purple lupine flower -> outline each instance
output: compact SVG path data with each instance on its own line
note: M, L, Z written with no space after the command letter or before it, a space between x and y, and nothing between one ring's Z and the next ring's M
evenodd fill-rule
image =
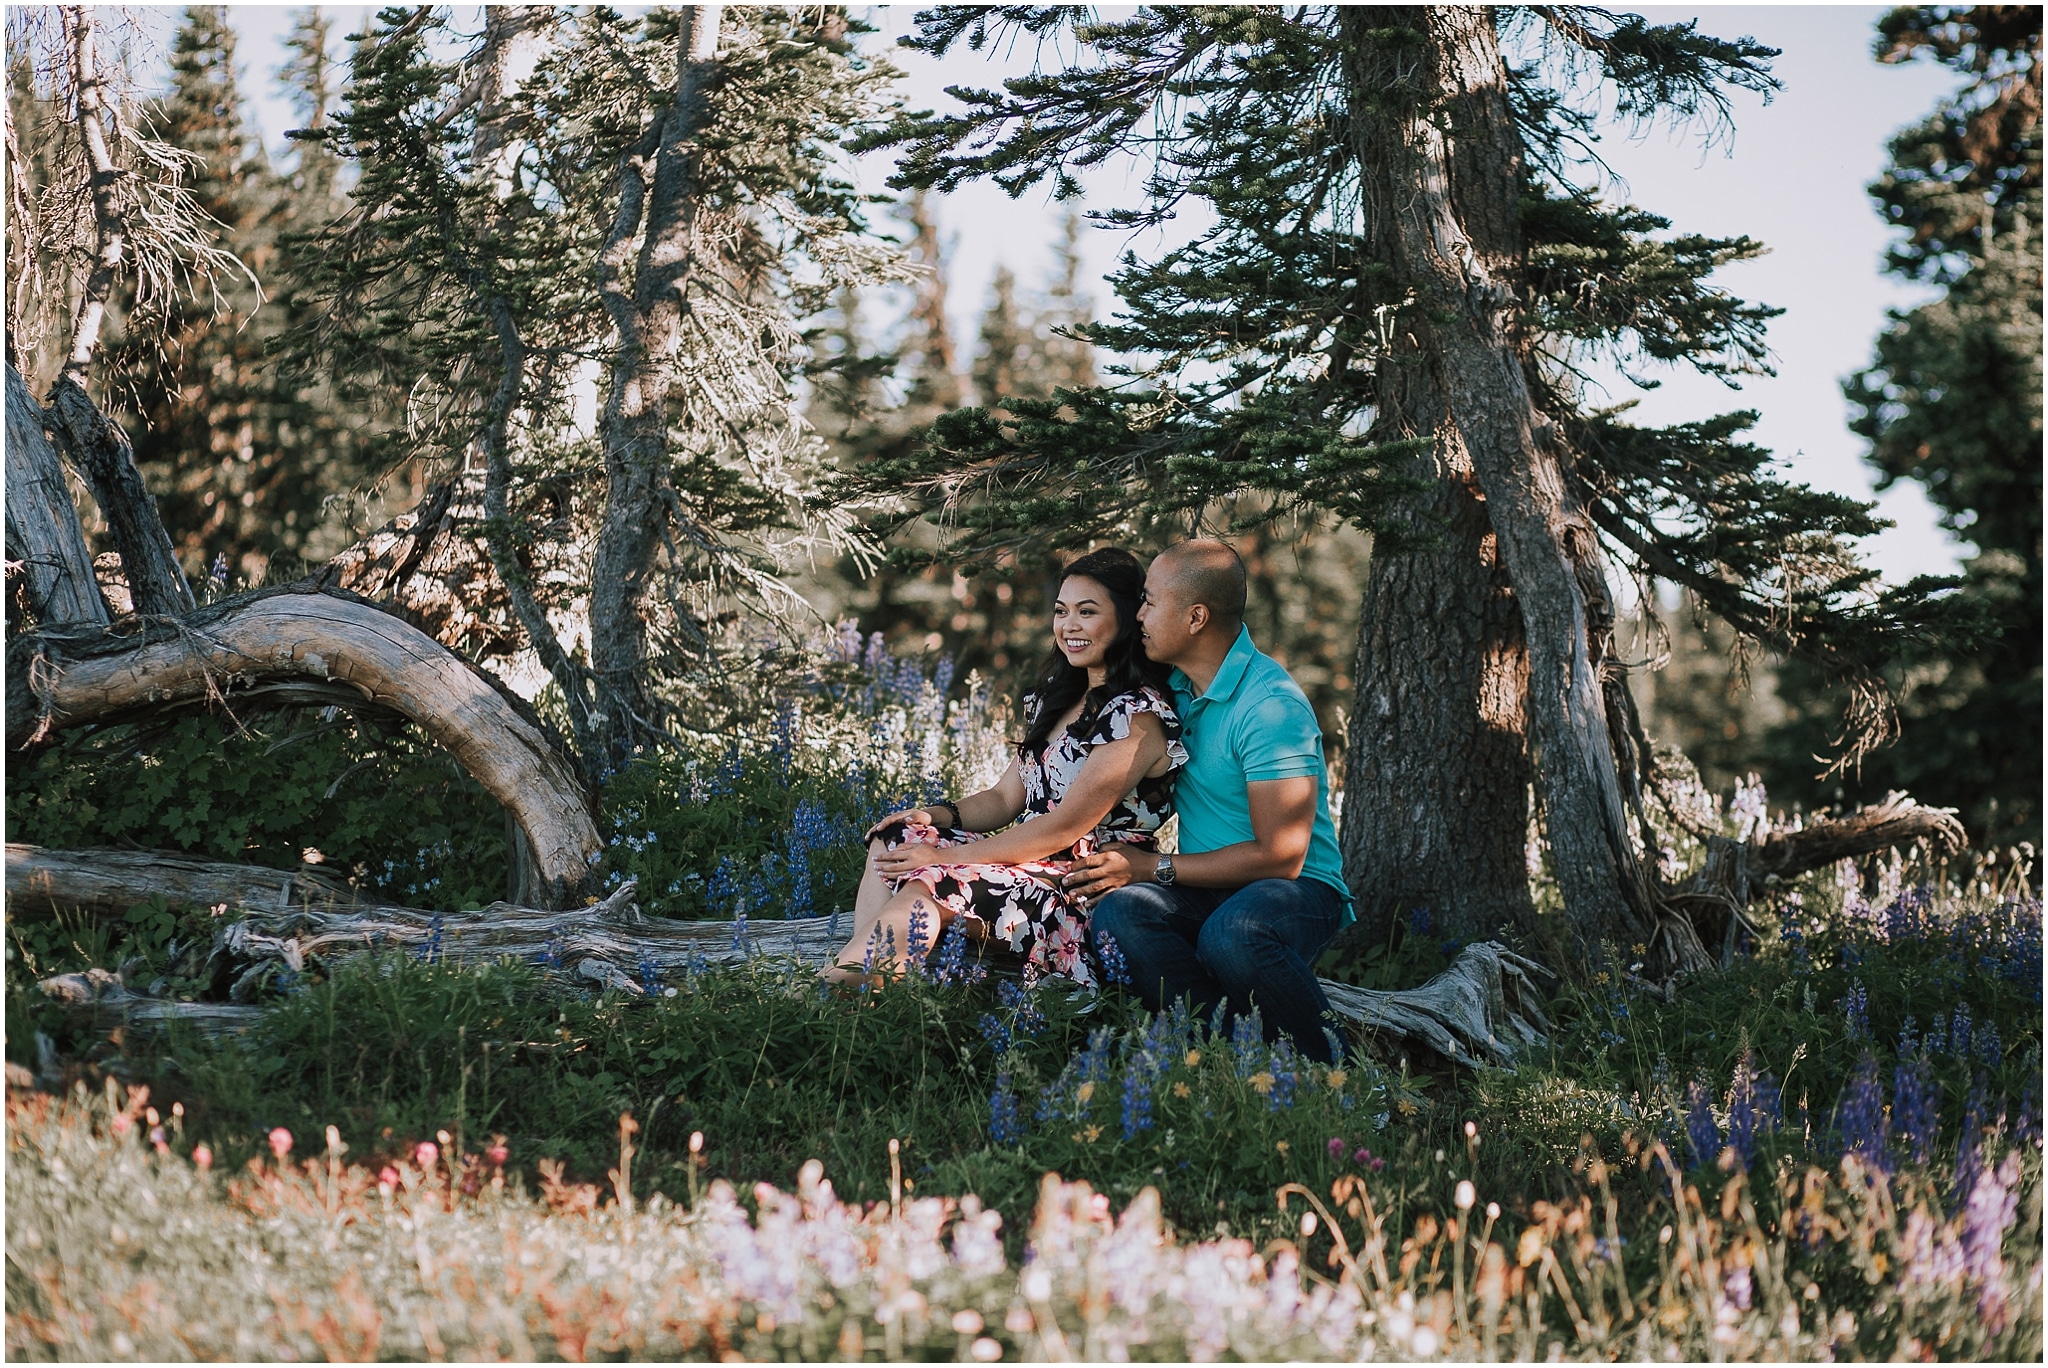
M650 998L661 996L662 983L658 966L651 956L644 950L640 954L636 967L637 977L643 992Z
M1852 1041L1864 1041L1870 1039L1871 1031L1868 1015L1868 992L1858 978L1842 1002L1848 1039Z
M1014 1028L1018 1033L1028 1038L1034 1037L1046 1026L1047 1021L1034 996L1031 992L1013 981L1005 980L998 984L997 995L999 1004L1015 1012Z
M993 1013L983 1013L979 1020L979 1029L989 1044L994 1055L999 1058L1009 1050L1013 1041L1009 1026Z
M1095 935L1106 983L1117 985L1127 985L1133 982L1126 960L1115 938L1107 930L1097 929Z
M1012 1145L1021 1140L1024 1133L1024 1126L1019 1112L1018 1099L1012 1087L1011 1076L1007 1069L998 1073L995 1089L991 1098L991 1139L998 1145Z
M906 956L913 971L921 968L925 953L929 946L926 931L927 915L921 906L913 905L909 918L906 936Z
M1255 1006L1250 1012L1239 1015L1232 1026L1231 1046L1239 1079L1248 1079L1259 1070L1264 1061L1263 1030L1259 1009Z
M2026 1083L2019 1102L2014 1123L2014 1139L2016 1145L2031 1145L2040 1149L2042 1141L2042 1101L2040 1081L2040 1064L2037 1057L2028 1072Z
M1153 1083L1149 1070L1135 1059L1127 1069L1122 1098L1121 1124L1124 1139L1130 1140L1153 1125L1152 1113Z
M933 975L934 982L941 986L951 986L964 981L965 957L965 937L957 931L942 935Z
M1996 1022L1987 1020L1977 1033L1974 1045L1978 1062L1990 1069L1998 1069L2002 1064L2004 1051Z
M1940 1088L1932 1076L1930 1063L1924 1055L1917 1053L1901 1058L1895 1072L1892 1117L1893 1136L1913 1164L1924 1167L1929 1161L1939 1122Z
M2020 1175L2020 1155L2010 1152L1996 1170L1984 1169L1978 1175L1966 1198L1962 1240L1967 1272L1979 1285L1979 1311L1995 1332L2004 1326L2006 1305L2002 1244L2005 1232L2016 1222L2018 1199L2016 1184Z
M1713 1162L1721 1147L1720 1130L1714 1117L1707 1089L1702 1083L1695 1081L1688 1085L1688 1104L1685 1116L1686 1135L1697 1165L1705 1165Z
M1769 1075L1758 1076L1754 1073L1752 1056L1746 1052L1737 1063L1731 1083L1728 1126L1728 1141L1745 1171L1750 1165L1757 1137L1775 1128L1778 1123L1779 1090Z
M1274 1079L1274 1084L1267 1097L1269 1111L1291 1108L1298 1080L1294 1050L1290 1040L1283 1037L1272 1046L1270 1057L1269 1070Z
M1971 1056L1973 1044L1971 1011L1967 1002L1959 1002L1952 1014L1948 1034L1947 1051L1958 1059L1968 1060Z
M1107 1026L1091 1031L1086 1047L1077 1058L1079 1080L1085 1082L1106 1080L1111 1066L1111 1048L1113 1041L1113 1032Z
M1839 1124L1843 1155L1855 1155L1868 1168L1890 1172L1887 1148L1889 1125L1876 1058L1866 1051L1840 1103Z
M1425 936L1429 934L1432 921L1431 909L1425 905L1411 909L1408 919L1410 933L1419 936Z
M1953 1206L1959 1207L1966 1202L1980 1175L1983 1165L1981 1142L1986 1118L1986 1078L1980 1071L1967 1098L1956 1163L1955 1186L1952 1195Z

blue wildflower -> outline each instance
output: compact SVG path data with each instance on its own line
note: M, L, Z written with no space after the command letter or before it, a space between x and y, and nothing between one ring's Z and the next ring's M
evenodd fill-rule
M1860 979L1855 981L1849 993L1842 1002L1848 1039L1852 1041L1868 1040L1872 1035L1868 1017L1868 993Z
M1123 1091L1121 1120L1123 1136L1127 1140L1135 1138L1139 1133L1152 1127L1152 1080L1147 1070L1135 1063L1127 1069Z
M1843 1154L1855 1156L1869 1168L1889 1172L1891 1168L1887 1154L1889 1127L1882 1086L1875 1057L1866 1051L1840 1103L1839 1128Z
M1932 1077L1930 1064L1926 1056L1916 1053L1902 1058L1895 1069L1892 1112L1893 1137L1912 1164L1923 1166L1929 1162L1938 1127L1940 1096L1939 1084Z
M1982 1137L1986 1120L1986 1077L1979 1072L1967 1097L1956 1163L1953 1202L1958 1208L1966 1201L1976 1184L1983 1168Z
M1977 1034L1975 1044L1978 1062L1991 1069L1998 1069L2003 1061L2003 1047L1996 1022L1987 1020Z
M1012 1145L1023 1139L1024 1127L1020 1114L1017 1096L1012 1087L1011 1075L1006 1069L998 1073L995 1089L991 1098L991 1138L997 1145Z
M993 1054L999 1058L1011 1048L1012 1036L1010 1028L1002 1019L992 1013L983 1013L979 1020L979 1029L989 1044Z
M1105 981L1114 985L1129 985L1132 981L1126 960L1115 938L1106 930L1098 929L1095 934L1104 974Z
M949 986L961 983L965 978L965 952L966 938L956 930L942 935L933 974L933 981L940 986Z
M1418 936L1425 936L1429 934L1432 922L1432 911L1426 906L1411 908L1408 919L1410 933Z
M1698 1080L1688 1085L1685 1119L1686 1137L1697 1165L1707 1165L1715 1160L1721 1147L1720 1129L1714 1116L1707 1088Z
M1270 1056L1269 1069L1275 1081L1267 1100L1269 1112L1291 1107L1297 1083L1296 1057L1291 1041L1283 1037L1273 1045Z

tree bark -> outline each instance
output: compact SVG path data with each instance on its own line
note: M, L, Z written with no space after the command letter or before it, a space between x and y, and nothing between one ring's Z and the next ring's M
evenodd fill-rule
M1710 962L1688 922L1664 913L1637 851L1608 727L1602 675L1601 566L1592 523L1571 493L1556 425L1537 411L1528 382L1516 295L1522 251L1518 214L1522 156L1492 11L1471 7L1376 9L1348 20L1361 34L1362 91L1399 81L1420 82L1428 97L1417 110L1360 119L1368 216L1392 230L1402 277L1416 292L1418 306L1406 314L1441 378L1448 420L1467 447L1521 612L1529 661L1529 718L1539 763L1543 815L1570 931L1581 953L1598 957L1609 944L1644 957L1662 973L1686 972ZM1406 26L1420 43L1375 43L1367 28Z
M1374 547L1359 629L1355 695L1347 747L1342 847L1359 920L1341 939L1357 949L1384 943L1394 921L1427 908L1431 933L1474 942L1529 923L1533 914L1526 865L1529 765L1525 736L1526 663L1518 608L1499 565L1496 543L1469 475L1439 453L1428 460L1437 484L1418 507L1442 526L1437 548L1390 553Z
M679 37L677 95L644 140L622 158L619 174L619 207L601 259L599 289L618 333L601 427L607 480L605 508L594 558L590 614L591 658L597 704L591 725L604 737L610 766L624 765L637 743L661 736L645 677L648 593L671 512L668 455L672 378L688 305L698 205L699 137L708 107L707 88L714 75L722 5L697 5L685 10L690 17ZM641 240L629 288L623 277L636 235Z
M103 413L67 371L54 385L47 412L73 463L84 476L111 532L136 613L176 617L191 610L197 603L154 501L134 460L131 442L120 426Z
M104 624L110 616L97 584L90 555L60 460L44 429L44 414L11 361L6 368L5 420L6 424L6 553L9 563L20 562L29 606L38 623Z
M576 774L538 724L481 672L409 624L360 600L296 587L238 596L167 623L149 622L120 631L50 629L22 635L9 645L7 665L7 740L10 750L38 743L58 729L184 707L228 703L237 687L319 684L342 688L416 722L515 816L546 879L548 900L558 906L580 889L601 844L588 798Z

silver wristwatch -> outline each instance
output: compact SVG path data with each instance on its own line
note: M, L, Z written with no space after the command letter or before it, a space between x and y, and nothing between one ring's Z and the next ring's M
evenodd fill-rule
M1174 884L1177 876L1171 855L1160 855L1157 861L1155 869L1155 881L1161 885L1168 886Z

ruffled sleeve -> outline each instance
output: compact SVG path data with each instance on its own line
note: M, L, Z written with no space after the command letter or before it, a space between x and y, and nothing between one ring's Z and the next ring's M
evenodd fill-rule
M1146 713L1156 715L1164 728L1170 773L1188 764L1189 756L1181 741L1182 726L1171 703L1157 690L1146 688L1122 694L1109 701L1078 736L1083 745L1090 747L1129 737L1134 717Z

